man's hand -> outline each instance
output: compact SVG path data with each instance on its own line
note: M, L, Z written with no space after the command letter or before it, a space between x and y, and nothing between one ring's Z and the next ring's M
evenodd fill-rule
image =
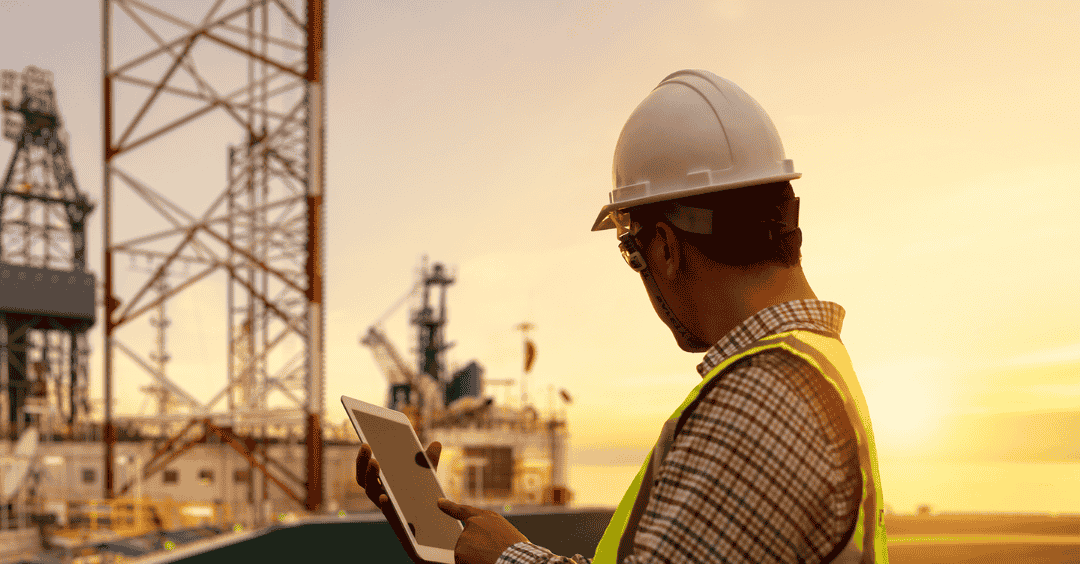
M407 538L402 524L391 504L379 477L379 464L372 456L372 451L369 445L365 443L360 447L356 461L356 481L364 489L367 496L381 511L399 539ZM433 466L433 469L437 469L442 449L441 443L434 441L426 448L426 453ZM402 542L403 548L413 561L419 563L423 562L415 552L410 543Z
M445 498L439 498L438 505L443 512L458 520L463 521L465 526L455 548L455 561L459 564L495 564L503 552L509 547L519 542L528 542L528 539L503 517L495 512L455 503Z

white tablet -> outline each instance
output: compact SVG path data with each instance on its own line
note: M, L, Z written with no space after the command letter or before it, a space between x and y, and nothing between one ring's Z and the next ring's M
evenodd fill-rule
M373 456L379 463L381 481L394 509L405 528L406 539L400 539L403 543L409 541L419 557L428 562L454 564L454 550L463 528L462 524L438 508L437 499L445 496L430 462L409 420L403 413L342 395L341 400L361 440L371 446Z

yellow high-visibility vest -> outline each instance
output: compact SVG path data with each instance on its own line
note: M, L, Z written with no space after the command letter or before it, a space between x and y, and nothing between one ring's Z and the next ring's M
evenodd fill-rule
M728 367L739 360L770 349L783 349L807 361L839 393L849 420L856 433L862 485L862 497L857 516L844 544L831 554L827 562L847 564L888 564L887 537L884 522L884 509L875 444L867 405L845 347L837 338L810 331L797 330L766 336L728 358L710 371L692 391L667 421L657 445L647 457L637 475L620 502L596 550L593 564L615 564L622 561L632 553L634 535L654 484L653 478L673 442L678 423L686 410L696 403L702 389Z

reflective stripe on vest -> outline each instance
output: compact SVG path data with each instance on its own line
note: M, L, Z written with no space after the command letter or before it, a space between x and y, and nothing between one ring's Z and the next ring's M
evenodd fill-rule
M846 542L826 558L826 562L843 563L888 564L887 541L883 518L884 510L875 445L867 406L847 352L839 339L808 331L798 330L772 335L761 339L723 361L709 372L674 412L665 427L679 421L686 410L694 404L705 386L735 362L770 349L781 348L801 358L815 368L840 395L849 421L855 430L862 481L862 498L853 528L843 537ZM593 564L615 564L628 556L632 548L632 542L622 542L624 535L630 535L625 541L631 541L643 508L633 511L640 494L649 495L653 484L642 484L655 454L661 461L667 450L658 446L647 456L641 468L620 502L596 550Z

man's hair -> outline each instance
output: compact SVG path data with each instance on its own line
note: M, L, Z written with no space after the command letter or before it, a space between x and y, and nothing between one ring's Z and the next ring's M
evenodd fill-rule
M774 183L719 191L675 200L642 205L628 210L632 220L642 226L637 236L643 244L647 244L655 234L655 222L662 221L672 226L680 239L695 247L710 260L725 265L743 267L776 261L787 266L800 265L802 233L799 227L785 233L783 211L787 203L796 198L789 181ZM704 234L688 232L674 225L667 215L676 211L676 205L712 210L712 234Z

